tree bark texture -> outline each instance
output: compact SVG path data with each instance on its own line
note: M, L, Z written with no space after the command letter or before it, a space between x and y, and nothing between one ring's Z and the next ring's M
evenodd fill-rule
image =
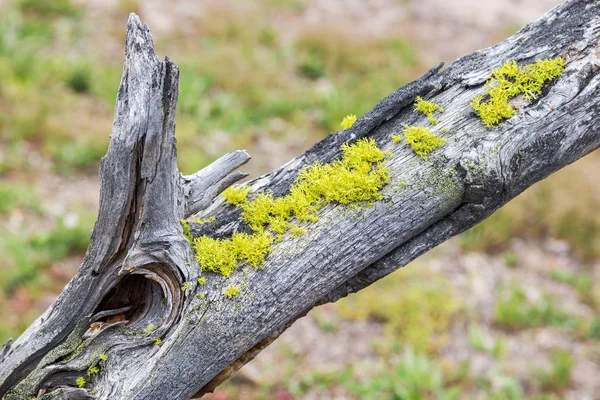
M393 157L386 159L392 181L382 189L383 198L367 209L330 204L319 211L319 221L307 225L309 233L299 237L285 236L266 258L263 270L249 269L228 277L206 272L208 284L181 290L183 283L197 280L201 272L180 224L181 218L216 216L216 221L190 225L194 236L226 237L245 228L238 210L217 195L245 175L234 171L250 159L245 151L232 152L192 176L181 176L176 165L175 112L178 90L178 69L168 58L161 62L155 54L149 29L133 13L128 20L124 70L118 93L110 147L101 164L100 207L91 242L81 267L54 304L17 339L0 349L0 399L106 399L141 400L186 399L212 390L315 306L340 299L373 283L444 241L478 223L533 184L600 146L600 6L596 0L569 0L498 45L461 58L442 71L441 65L389 95L348 129L330 135L277 170L251 181L252 193L271 191L275 197L287 194L300 169L315 162L328 163L340 156L340 146L366 136L374 139L382 150L393 149ZM523 64L560 56L567 64L561 76L545 86L536 102L516 102L517 114L493 130L485 127L469 105L472 98L483 93L492 69L511 59ZM390 137L405 125L425 125L426 117L412 110L416 96L423 96L446 108L436 128L449 141L424 161L407 146L394 145ZM245 288L235 300L223 297L223 289L232 283ZM85 372L99 364L101 371L90 380ZM88 381L79 388L75 380L82 375Z

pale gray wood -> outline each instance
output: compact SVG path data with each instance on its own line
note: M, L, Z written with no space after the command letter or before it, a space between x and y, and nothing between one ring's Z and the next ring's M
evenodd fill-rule
M201 170L190 176L182 176L183 182L184 194L186 201L186 206L184 216L188 217L209 207L215 197L219 195L225 189L241 179L245 178L248 174L233 171L245 164L251 159L250 155L244 150L239 150L225 155Z
M229 279L207 273L208 285L181 290L183 282L194 282L200 273L188 242L183 236L180 219L200 210L199 217L217 216L215 222L199 224L189 221L194 235L225 236L243 227L238 210L215 196L244 174L232 172L250 159L246 152L233 152L190 177L181 177L175 163L174 113L177 96L178 68L169 60L159 61L154 53L150 33L134 14L129 18L125 62L109 150L101 165L100 210L88 252L79 271L55 303L14 342L0 349L0 397L7 399L134 399L185 399L212 389L276 338L297 319L317 305L337 299L361 289L402 266L434 246L476 224L526 188L600 146L600 8L595 0L570 0L500 44L459 59L442 72L439 65L418 80L395 91L349 129L331 135L279 169L249 182L254 191L271 190L276 196L285 194L301 168L315 161L328 162L338 157L340 145L368 135L394 154L387 162L393 181L383 189L384 198L369 209L329 205L319 212L320 221L308 225L309 234L296 238L286 236L266 259L265 269L236 273ZM546 86L543 96L533 104L521 104L518 114L494 130L485 128L468 104L480 92L492 69L510 59L525 63L561 55L568 64L562 76ZM435 129L446 128L448 142L425 162L404 145L392 144L391 135L401 130L404 123L426 125L426 117L411 110L417 94L434 100L445 108ZM75 388L75 379L96 362L100 353L108 354L108 360L98 377L83 388ZM244 286L237 300L227 300L221 293L230 283ZM162 346L152 344L156 336L163 340ZM148 333L143 331L151 323L156 327Z

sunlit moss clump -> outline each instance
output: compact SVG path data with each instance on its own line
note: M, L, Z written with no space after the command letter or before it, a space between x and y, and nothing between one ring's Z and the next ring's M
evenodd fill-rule
M397 143L396 144L401 142L402 141L402 137L403 136L395 134L397 135L392 135L392 139L393 143Z
M484 95L474 97L470 104L480 117L485 126L492 128L505 119L511 118L517 111L507 102L512 98L521 94L530 102L534 100L541 94L543 84L561 75L565 67L565 63L562 58L558 57L553 59L540 60L520 68L515 61L509 61L492 71L492 76L485 84L488 89Z
M433 113L437 110L443 113L444 109L440 107L441 106L436 103L424 100L419 96L418 96L415 102L415 106L414 110L422 113L428 117L430 123L433 125L437 124L437 119L433 117Z
M334 202L345 204L363 201L381 200L380 190L390 179L388 168L379 163L384 160L384 154L372 139L362 139L352 145L342 145L342 159L328 164L315 163L302 169L290 189L290 194L276 199L269 193L262 193L257 195L254 200L238 205L243 210L241 218L256 232L261 232L268 224L274 233L282 234L292 226L289 221L293 215L299 222L312 221L317 221L316 212L326 204Z
M242 260L255 267L259 267L264 260L265 255L270 251L270 247L274 240L272 235L267 231L253 234L239 233L234 233L231 239L217 239L206 236L197 237L194 241L194 248L197 260L203 270L219 273L225 276L230 276L237 265L238 260Z
M405 125L403 131L406 142L408 144L412 147L415 152L425 160L428 160L428 155L437 148L445 144L447 140L436 136L429 128L418 126L411 126Z
M86 381L84 377L82 376L81 376L77 378L75 382L77 386L81 388L85 386L86 385Z
M351 127L356 121L357 119L356 115L353 114L345 116L340 124L340 125L342 128L343 129L347 129Z
M361 139L354 144L341 146L342 158L329 164L316 163L302 169L291 187L288 195L276 198L270 193L259 193L251 200L245 200L235 203L242 211L242 219L253 230L252 234L236 233L229 239L216 239L205 236L195 238L193 244L197 260L203 270L219 273L228 277L233 271L239 261L243 261L255 267L259 267L275 240L280 240L287 231L296 236L307 233L306 229L299 227L291 222L293 217L299 222L313 222L318 220L316 213L326 204L334 202L342 204L361 202L370 202L383 198L379 190L391 180L388 168L383 164L384 154L372 139Z
M246 198L251 188L247 186L231 186L224 191L221 195L223 197L230 203L236 205L244 201Z
M231 285L223 292L224 296L230 299L238 296L240 291L238 287Z

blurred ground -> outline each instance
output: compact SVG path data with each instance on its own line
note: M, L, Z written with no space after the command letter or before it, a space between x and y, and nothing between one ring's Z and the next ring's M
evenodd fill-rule
M224 153L245 147L254 157L246 169L255 177L282 164L337 127L344 114L363 114L385 95L442 60L447 61L500 41L560 2L553 0L444 1L358 0L163 1L109 0L0 0L0 255L0 342L17 335L53 301L79 265L95 218L98 192L97 167L107 147L115 98L122 67L125 24L128 13L134 10L151 26L159 56L169 55L182 69L177 124L180 169L190 174ZM212 399L262 398L293 399L600 399L600 215L600 185L597 178L600 156L597 151L535 186L483 223L360 293L319 308L297 322L283 336L212 395Z

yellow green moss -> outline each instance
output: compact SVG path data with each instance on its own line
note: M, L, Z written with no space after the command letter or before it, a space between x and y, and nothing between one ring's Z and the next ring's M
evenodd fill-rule
M445 144L447 140L436 136L429 128L418 126L411 126L405 125L403 131L407 144L409 144L415 152L425 160L428 160L428 156L432 151Z
M87 375L91 377L92 376L97 375L99 372L100 371L98 367L92 367L88 369L87 374Z
M106 354L102 353L99 357L102 362L103 362L107 361L108 357Z
M200 277L197 279L198 285L205 285L207 282L207 278L205 277Z
M268 224L273 232L280 234L290 227L289 221L292 216L301 222L318 220L316 212L326 204L334 202L344 204L381 199L380 189L390 181L389 170L381 162L384 158L384 154L372 139L363 139L354 144L342 146L342 159L328 164L315 163L302 169L290 189L290 195L275 199L268 192L257 195L253 201L241 204L242 218L255 232L261 232Z
M219 273L225 276L230 276L233 271L237 266L238 260L242 260L255 267L259 267L267 253L270 251L270 247L273 242L273 237L268 231L253 234L239 233L234 233L231 239L217 239L206 236L199 237L194 240L194 249L196 253L196 258L202 270Z
M144 330L144 331L142 332L147 333L151 331L154 330L155 326L153 324L149 324Z
M347 129L351 127L356 121L357 119L356 115L352 114L350 114L343 118L342 123L341 121L340 125L342 128L343 129Z
M415 102L415 106L414 110L422 113L428 117L430 123L433 125L437 124L437 119L433 117L433 113L438 110L442 113L444 112L444 109L440 107L440 105L433 102L428 101L424 100L419 96L418 96Z
M233 285L231 285L223 292L224 296L230 299L238 296L240 291L239 288Z
M184 282L181 287L181 291L184 292L188 289L190 288L190 283L188 282Z
M192 237L190 228L187 222L187 220L183 219L181 219L180 222L182 226L184 236L185 236L188 241L190 241L190 244L193 240L193 237Z
M157 337L155 337L153 342L155 345L159 346L163 343L162 342L161 338Z
M203 224L213 222L217 219L216 218L215 216L210 216L212 217L202 218L193 218L193 221L198 224Z
M299 227L294 225L290 225L290 230L293 236L301 236L308 233L308 231L304 228Z
M393 143L400 143L402 141L402 137L403 136L395 134L397 135L392 135L392 139Z
M85 386L86 382L85 378L82 376L81 376L77 378L75 382L77 386L81 388Z
M512 98L518 95L523 95L530 103L541 94L543 84L561 75L565 67L565 63L562 58L558 57L553 59L537 60L532 64L521 67L514 61L509 61L492 71L492 76L486 83L487 90L483 95L474 97L471 102L471 106L477 113L485 126L492 128L505 119L511 118L517 111L507 102Z
M236 233L229 239L217 239L204 236L194 239L193 245L198 263L204 271L216 272L229 277L236 267L239 261L243 261L255 267L260 267L275 240L288 231L297 236L308 232L289 221L293 218L300 222L313 222L318 220L316 213L326 204L334 202L342 204L361 202L370 202L383 198L379 190L390 181L389 169L383 164L384 154L372 139L362 139L351 145L342 144L342 158L328 164L315 163L302 169L291 187L288 195L275 199L271 193L259 193L250 201L244 200L236 204L242 211L242 220L253 230L252 234Z
M230 203L236 205L244 201L248 195L251 189L249 186L231 186L224 191L221 195L224 198Z

